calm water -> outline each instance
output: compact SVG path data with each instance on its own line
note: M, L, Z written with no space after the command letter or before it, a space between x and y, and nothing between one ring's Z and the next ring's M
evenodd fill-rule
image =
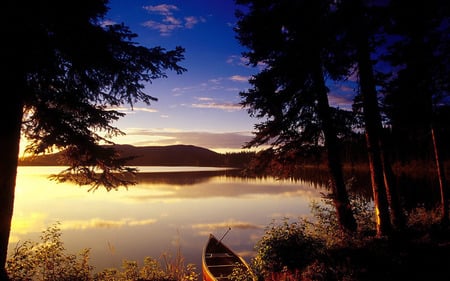
M254 246L264 233L264 228L274 221L281 221L284 217L296 220L299 216L310 216L310 204L312 200L320 201L321 193L325 191L320 184L303 181L278 180L273 178L246 178L238 176L231 170L191 167L139 167L141 173L138 185L108 192L103 189L87 193L87 187L81 187L69 184L58 184L48 179L48 175L60 171L62 167L19 167L16 189L15 209L9 249L13 250L19 241L30 240L39 241L39 236L43 230L59 221L63 234L62 238L68 252L75 254L85 248L91 248L91 263L97 271L110 267L120 268L123 259L136 260L141 264L145 256L158 257L163 253L175 254L179 248L188 263L195 263L199 271L201 264L201 252L210 232L221 238L230 226L231 230L224 239L225 243L248 260L254 253Z

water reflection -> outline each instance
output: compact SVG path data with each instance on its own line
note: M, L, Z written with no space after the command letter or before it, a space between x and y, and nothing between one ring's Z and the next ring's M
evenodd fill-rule
M75 253L84 248L91 248L93 265L99 270L108 267L120 267L123 258L142 261L145 256L157 257L164 252L175 252L180 246L187 262L194 263L199 267L202 248L210 232L219 236L229 227L233 228L226 238L227 244L247 258L254 254L253 246L264 232L264 228L274 220L287 217L295 219L310 214L309 205L312 200L320 200L322 189L303 181L295 180L279 180L272 178L243 177L235 170L212 170L173 172L146 172L138 175L138 185L108 192L102 189L92 192L87 192L87 188L64 184L58 184L47 179L47 175L60 171L54 167L20 167L17 182L15 209L10 244L10 251L20 241L30 239L37 241L41 231L57 221L62 223L63 239L69 252Z
M183 167L181 172L174 172L172 166L166 170L162 167L143 168L138 176L138 185L108 192L102 189L88 193L86 187L80 187L65 183L60 185L47 179L48 175L60 171L62 167L19 167L17 182L14 216L9 249L13 250L17 242L29 239L38 241L40 232L57 221L61 223L65 245L69 252L76 253L84 248L91 248L92 263L98 271L107 267L120 267L123 259L135 260L141 262L145 256L159 257L162 252L175 253L180 246L187 262L196 264L200 268L201 250L210 232L220 237L230 226L232 230L226 237L227 244L248 259L254 254L253 247L263 234L265 228L274 220L310 216L310 204L312 200L319 201L327 190L328 174L316 169L300 174L289 180L281 180L270 177L242 177L238 170ZM405 205L413 199L434 199L435 192L417 179L408 184L406 179L399 178L398 184L407 188L401 191L405 194ZM350 173L347 177L351 193L371 201L370 181L367 174Z

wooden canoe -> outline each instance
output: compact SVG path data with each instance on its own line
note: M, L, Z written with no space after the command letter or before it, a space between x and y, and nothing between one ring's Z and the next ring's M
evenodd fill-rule
M203 250L202 257L202 269L203 281L224 281L231 280L227 277L232 273L234 268L239 266L245 268L251 275L251 271L248 265L243 258L239 256L224 244L213 235L211 233ZM254 276L251 280L256 280Z

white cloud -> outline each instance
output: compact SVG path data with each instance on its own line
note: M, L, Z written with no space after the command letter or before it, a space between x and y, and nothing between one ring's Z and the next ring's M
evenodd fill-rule
M113 25L117 24L117 22L110 20L106 20L102 22L101 25L103 27L111 25Z
M128 107L120 107L118 108L114 108L114 110L120 111L126 113L126 114L130 114L138 112L143 112L154 113L158 112L158 110L153 108L145 107L132 107L134 108Z
M181 21L172 16L167 16L163 21L168 23L172 26L179 27L181 23Z
M227 63L231 65L246 66L247 68L248 64L248 59L244 57L236 55L230 55L226 61L226 63Z
M125 136L119 137L114 141L117 143L124 143L137 146L159 146L179 144L189 144L207 148L218 151L222 151L241 150L244 144L250 141L253 137L251 132L227 132L217 133L193 131L181 131L178 129L172 129L168 128L156 130L156 129L135 128L123 129L126 134Z
M135 107L134 106L133 111L139 111L144 112L155 113L159 111L153 108L143 107Z
M80 229L103 228L120 228L126 226L133 226L148 225L153 224L158 220L154 219L150 219L138 220L132 219L110 220L106 220L98 218L93 218L89 220L78 220L66 221L62 223L61 228L62 230L71 229Z
M248 82L249 78L248 76L236 75L234 75L229 78L231 81L240 82Z
M165 4L160 5L152 6L151 5L142 7L150 13L163 17L159 20L150 20L143 23L143 26L150 28L159 32L161 36L170 36L173 31L180 29L192 29L196 24L206 22L206 19L202 17L190 16L186 16L183 18L178 17L174 14L179 10L178 6Z
M194 229L199 229L204 231L208 230L210 233L210 231L214 231L218 229L224 229L229 227L233 229L261 229L264 227L263 226L252 223L230 219L230 220L222 222L210 223L206 223L196 224L191 227Z
M158 30L161 36L170 36L173 30L174 30L181 27L178 25L169 24L161 23L154 21L148 21L143 23L143 26L147 27L151 29Z
M200 101L212 101L213 99L209 97L197 97L196 99Z
M184 18L185 20L185 26L187 29L191 29L200 22L202 23L206 22L206 19L202 17L189 16Z
M178 9L178 7L174 5L162 4L154 6L151 5L142 7L146 10L150 12L154 12L163 15L172 15L173 13L173 11L177 11Z
M223 110L231 112L233 111L237 111L242 109L242 107L240 104L230 103L223 103L210 102L206 103L195 103L190 106L194 108L199 108L218 109Z

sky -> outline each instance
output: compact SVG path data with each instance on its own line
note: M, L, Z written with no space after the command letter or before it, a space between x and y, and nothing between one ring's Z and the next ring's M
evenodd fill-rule
M179 46L185 47L184 60L179 63L188 70L180 75L169 71L166 78L156 80L146 86L145 92L159 99L149 106L142 104L135 104L132 111L131 107L119 108L127 115L114 124L127 135L112 139L117 143L137 146L186 144L204 147L221 153L240 151L245 143L251 139L254 125L260 121L249 116L247 110L241 107L239 93L249 88L248 79L259 70L247 66L241 52L248 51L238 43L234 29L236 22L235 11L237 7L232 0L178 0L153 1L149 0L112 0L109 4L110 10L107 15L105 23L123 23L139 36L134 40L144 47L160 46L169 50ZM341 93L349 93L339 96L331 94L330 103L334 105L347 104L352 95L351 89L340 89ZM330 85L332 92L334 86Z
M127 135L112 140L117 143L124 143L137 146L185 144L205 147L218 152L233 152L242 149L243 144L251 139L254 124L257 120L250 117L247 112L240 104L239 92L249 88L248 80L252 74L256 74L257 70L246 66L241 54L245 50L239 43L233 30L236 20L234 14L236 7L233 1L216 0L208 1L192 0L186 1L114 0L109 3L110 10L105 20L112 23L123 23L139 36L134 40L144 47L160 46L169 50L179 46L185 48L185 59L179 63L188 70L180 75L170 71L167 72L168 77L155 80L145 88L145 92L159 100L149 106L144 104L135 104L132 111L131 107L119 108L127 115L114 124Z

